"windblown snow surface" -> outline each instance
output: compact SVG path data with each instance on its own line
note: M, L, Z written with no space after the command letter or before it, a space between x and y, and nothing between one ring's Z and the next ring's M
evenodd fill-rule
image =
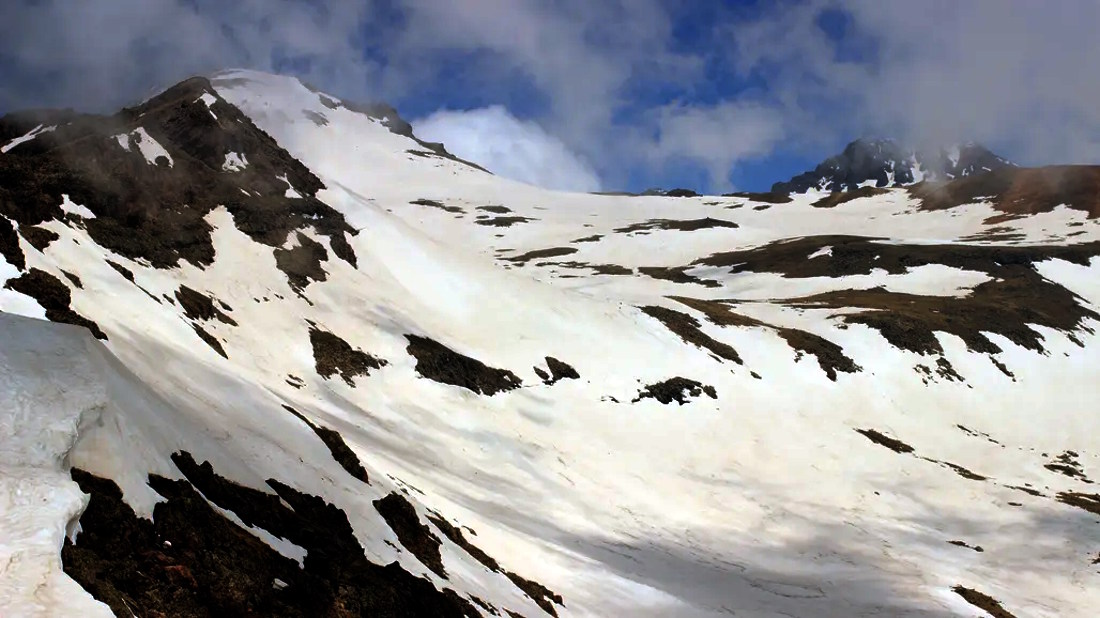
M822 208L825 194L675 198L556 193L501 179L391 130L387 123L288 78L238 70L211 77L212 94L188 93L180 105L215 131L240 126L234 107L317 177L317 188L291 167L268 168L264 154L228 139L208 154L210 173L231 179L242 200L265 190L279 204L322 204L271 239L227 196L200 217L213 254L167 261L122 238L112 251L107 209L74 191L56 199L57 215L33 226L8 214L0 223L18 237L0 265L0 496L0 612L4 615L152 615L157 601L203 587L236 586L236 574L209 579L179 547L191 537L171 508L210 503L208 515L288 560L261 585L289 595L295 568L322 572L339 555L249 509L244 487L270 497L286 518L306 517L318 499L347 521L365 559L461 599L467 615L654 616L1096 616L1100 602L1100 497L1089 477L1100 471L1100 259L1098 213L1066 204L1010 217L989 198L927 209L914 192L895 188ZM153 518L162 555L129 580L97 568L96 538L113 538L105 505L112 480L135 520ZM140 136L131 152L113 148L137 174L176 174L198 154L135 113L127 125L102 134ZM42 319L91 321L105 337ZM71 294L67 305L42 292L51 278ZM172 168L145 162L166 155Z

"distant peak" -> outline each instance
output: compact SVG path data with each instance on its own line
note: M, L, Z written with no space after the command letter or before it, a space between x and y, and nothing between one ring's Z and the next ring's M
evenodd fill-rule
M1015 165L979 144L969 141L928 150L914 149L891 138L862 137L847 144L841 153L828 158L812 170L798 175L786 182L776 182L771 189L776 193L802 193L813 190L826 191L844 191L871 186L881 188L903 186L924 181L948 180L964 176L979 174Z

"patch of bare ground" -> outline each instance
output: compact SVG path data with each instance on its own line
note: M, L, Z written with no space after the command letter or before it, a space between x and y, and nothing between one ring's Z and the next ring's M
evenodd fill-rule
M62 274L78 289L83 289L82 281L78 276L73 273L63 270L61 270Z
M1080 492L1067 491L1057 493L1056 499L1064 504L1071 505L1089 512L1100 517L1100 494L1091 494Z
M599 234L589 236L580 238L571 241L571 243L576 243L597 242L603 238L603 236Z
M344 512L321 498L300 492L272 478L267 481L274 494L238 485L216 474L208 462L199 464L185 451L172 456L185 481L150 474L147 484L165 499L155 505L151 520L136 516L115 483L74 468L71 476L91 499L80 518L81 534L73 541L66 540L61 553L64 572L120 616L131 616L137 607L143 615L194 618L217 616L283 616L295 618L362 615L476 617L475 608L451 589L439 590L425 579L412 575L396 562L383 566L368 560ZM302 565L284 556L209 504L233 513L245 523L307 550Z
M659 306L645 306L640 308L644 313L657 320L685 342L705 350L719 358L735 362L739 365L743 365L743 360L732 346L714 339L702 332L700 322L688 314Z
M652 398L666 405L670 404L674 401L681 405L688 403L691 399L699 397L705 394L712 399L717 399L717 393L713 386L705 385L695 380L677 376L666 380L645 386L631 403L638 402L646 398Z
M223 357L228 359L228 356L223 347L220 341L207 331L203 327L196 323L192 323L192 327L197 336L217 353Z
M710 288L715 288L720 287L720 283L716 281L704 279L699 279L686 273L691 267L662 267L639 267L638 272L655 279L666 280L676 283L687 284L698 284Z
M20 246L18 235L13 224L6 219L0 220L0 254L7 262L21 271L26 268L25 257Z
M963 242L1013 242L1026 240L1026 235L1012 227L994 226L977 233L962 237L959 240Z
M60 238L58 234L48 229L37 226L30 226L24 225L19 228L20 235L32 246L40 252L44 252L49 245Z
M872 187L861 187L853 190L841 192L833 192L828 195L817 200L810 205L816 208L832 208L857 199L871 197L888 193L887 189Z
M754 206L753 209L755 211L763 211L771 208L773 206L766 204L762 205Z
M359 376L368 376L371 370L380 368L386 365L387 361L372 356L358 349L354 348L339 336L311 325L309 333L315 361L315 369L321 377L328 379L337 374L351 387L355 386L354 377Z
M547 356L545 359L549 373L538 367L534 368L535 372L545 384L552 385L563 379L580 379L579 373L570 365L553 357Z
M969 549L979 553L983 553L985 549L980 546L972 546L963 541L959 540L952 540L948 542L949 544Z
M367 472L356 455L347 445L340 434L336 431L326 427L315 424L289 405L283 404L283 408L292 414L308 426L319 437L329 450L334 460L338 462L351 476L365 483L370 484Z
M32 268L17 278L9 279L3 287L34 298L44 308L46 318L51 321L85 327L98 339L106 340L107 336L95 322L80 315L70 308L71 292L65 284L51 274L37 268Z
M213 89L205 78L191 78L138 106L108 117L70 113L56 130L41 135L31 145L0 159L0 212L23 225L36 225L48 220L72 221L60 208L63 193L97 215L80 221L96 242L123 257L146 260L155 268L175 267L181 259L203 268L214 260L211 227L204 219L215 208L224 207L232 214L236 226L255 241L275 248L282 245L290 232L308 225L329 238L336 256L354 265L355 257L345 236L355 233L340 213L313 197L325 185L236 108L219 99L210 108L198 98ZM171 155L151 165L135 148L124 148L114 136L126 136L141 127ZM238 152L247 158L249 166L233 174L221 171L227 152ZM287 182L279 178L286 178L302 197L287 198Z
M728 228L732 229L740 227L735 223L728 221L708 217L700 219L684 220L662 219L652 219L613 230L618 233L628 233L640 231L659 230L690 231L715 228Z
M449 539L464 550L472 557L492 571L503 573L518 587L534 600L544 611L553 616L558 616L554 605L564 606L563 598L546 587L508 571L502 568L497 561L466 539L461 530L440 516L427 515L427 518ZM519 615L507 610L510 615Z
M438 201L427 199L417 199L410 202L411 204L425 206L439 209L450 213L459 214L464 214L465 210L457 206L446 205Z
M594 274L615 276L620 275L633 275L633 270L629 268L614 264L594 264L574 261L548 262L539 262L536 266L554 266L573 269L587 269L593 271Z
M296 244L291 248L276 247L273 252L277 268L285 274L291 287L300 295L308 284L315 281L326 281L328 272L322 267L322 263L328 261L328 253L324 246L299 231L296 235Z
M416 359L415 369L421 376L434 381L467 389L475 393L491 396L497 393L515 389L522 385L521 380L511 371L491 367L473 358L456 352L429 338L410 334L405 336L408 341L407 352Z
M182 284L174 294L187 317L193 320L211 320L215 319L230 326L238 326L235 321L215 306L213 298L208 295L198 292ZM132 280L132 272L128 279Z
M577 253L578 249L570 247L555 247L530 251L519 255L502 259L518 264L524 264L532 260L558 257Z
M959 585L955 585L952 590L972 605L984 611L994 618L1016 618L1015 615L1006 610L998 601L987 595L976 590Z
M1084 473L1078 460L1079 455L1075 451L1067 450L1055 458L1053 462L1044 465L1044 468L1064 475L1070 478L1076 479L1088 484L1093 483Z
M400 544L439 577L447 578L440 552L441 541L431 532L430 528L421 522L412 504L403 496L395 491L384 497L373 501L373 505L397 536Z
M791 347L796 351L796 361L800 360L803 354L811 354L816 358L820 367L831 381L837 381L837 372L852 373L862 371L861 367L843 353L843 348L829 340L812 333L792 328L775 326L734 312L726 303L719 300L709 300L675 296L669 298L703 313L709 321L720 326L745 327L758 327L771 330L781 337Z
M476 210L480 210L497 214L507 214L512 212L512 210L502 205L485 205L483 206L478 206Z
M520 216L499 216L495 217L479 218L475 221L478 225L496 227L510 227L516 224L525 223L537 220L532 218Z
M974 202L988 202L997 210L1008 215L1029 215L1051 211L1060 205L1087 213L1090 219L1100 217L1100 166L1051 166L1036 168L1024 168L1006 167L984 174L963 177L947 182L924 182L906 187L910 194L921 202L921 210L943 210Z
M883 446L897 453L904 454L913 453L915 449L901 441L886 435L874 429L856 429L856 431L876 444Z
M737 197L744 198L752 202L761 202L773 204L782 204L794 201L788 194L768 192L734 192L736 193L723 194L723 197Z

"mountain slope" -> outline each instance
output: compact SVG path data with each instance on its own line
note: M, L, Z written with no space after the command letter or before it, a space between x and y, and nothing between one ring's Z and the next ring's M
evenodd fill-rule
M796 176L786 182L776 182L771 189L773 193L804 193L809 190L830 191L854 190L860 187L897 187L924 181L943 181L1016 166L978 144L968 143L932 151L919 151L904 147L893 140L864 138L849 143L841 153L828 158L812 170Z
M1100 239L1092 168L1006 171L996 188L964 180L823 203L809 194L778 205L742 197L632 197L554 193L502 179L426 148L387 120L283 77L240 71L187 82L118 117L64 119L50 132L20 120L0 161L2 311L97 326L103 341L76 327L2 316L4 377L13 393L0 411L0 426L24 431L3 450L3 474L54 499L44 506L4 485L3 550L20 559L0 562L0 603L12 612L201 615L202 609L286 615L356 615L367 611L438 615L936 616L969 615L989 597L1016 615L1087 615L1097 605L1095 477L1100 313Z

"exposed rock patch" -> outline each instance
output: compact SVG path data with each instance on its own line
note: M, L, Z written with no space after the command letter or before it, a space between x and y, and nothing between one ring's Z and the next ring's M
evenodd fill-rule
M1064 475L1071 478L1090 484L1092 481L1084 474L1076 452L1067 450L1061 454L1052 462L1044 465L1044 468Z
M417 360L415 370L422 376L434 381L464 388L478 394L491 395L521 387L521 380L511 371L490 367L475 359L452 350L429 338L410 334L405 336L409 343L406 351Z
M201 320L205 321L216 320L231 326L237 326L236 322L214 305L214 300L209 296L198 292L182 284L174 294L187 317L193 320ZM133 281L133 276L131 272L128 279Z
M369 485L369 478L367 472L354 452L345 442L340 434L335 430L315 424L289 405L283 404L283 408L295 416L313 430L326 446L334 459L353 477Z
M405 497L395 492L372 502L375 508L398 537L399 542L423 564L442 578L447 578L439 549L441 542L419 518L414 507Z
M686 343L696 346L709 352L722 359L729 360L741 365L744 361L732 346L714 339L702 332L700 322L690 315L660 306L645 306L640 309L648 315L659 321L667 328L682 339Z
M276 247L273 251L277 266L286 276L291 287L300 294L313 281L326 281L327 273L321 265L328 260L328 253L324 246L299 231L296 235L296 244L291 248Z
M530 251L517 256L510 257L505 259L511 262L519 264L524 264L535 259L552 258L572 254L578 251L576 248L568 247L556 247Z
M358 349L354 348L339 336L311 325L309 333L315 362L315 369L321 377L328 379L337 374L351 387L355 386L354 377L359 376L368 376L371 370L380 368L388 364L385 360L374 357Z
M952 540L948 542L949 544L969 549L979 553L983 553L985 549L980 546L972 546L965 542L960 540Z
M1100 217L1100 166L1051 166L1038 168L1023 168L1009 167L982 174L940 183L925 182L908 187L909 194L921 201L921 210L945 210L969 203L987 202L1000 212L1011 215L1027 215L1051 211L1060 205L1087 213L1090 219Z
M513 212L512 210L502 205L486 205L477 207L478 210L480 210L497 214L505 214Z
M999 602L985 594L973 589L959 585L955 585L952 590L972 605L986 612L994 618L1016 618L1015 615L1006 610Z
M852 190L841 192L834 192L813 202L812 206L818 208L832 208L856 199L876 196L888 193L887 189L872 187L860 187Z
M856 431L878 445L883 446L897 453L904 454L913 453L915 449L907 444L873 429L856 429Z
M648 385L640 391L638 395L632 402L637 402L647 398L652 398L667 406L674 401L682 405L686 404L691 399L699 397L705 394L712 399L718 399L714 386L704 385L697 381L677 376L654 384Z
M1056 497L1058 501L1087 511L1095 515L1100 516L1100 494L1092 494L1071 491L1069 492L1059 492Z
M0 220L0 255L10 264L22 271L26 269L25 257L20 246L19 237L15 230L14 224L6 219Z
M60 238L58 234L48 229L37 226L25 226L20 226L19 232L28 243L40 252L44 252L49 245Z
M794 201L787 193L781 192L734 192L736 193L723 194L723 197L737 197L744 198L752 202L761 202L773 204L782 204Z
M222 346L220 341L198 324L194 323L193 322L192 327L194 331L207 345L224 358L228 358L227 354Z
M66 540L62 555L65 572L120 616L128 616L138 609L145 615L190 618L230 615L299 617L360 615L476 617L474 606L450 589L438 590L429 581L412 575L395 562L383 567L368 561L343 511L317 497L302 493L274 479L267 480L276 495L237 485L215 474L209 463L197 464L187 452L173 454L173 460L187 479L178 481L150 474L149 485L167 499L154 507L152 522L136 516L114 482L74 469L73 478L92 499L80 519L81 531L74 544ZM248 523L307 550L302 566L284 556L212 508L202 496Z
M615 229L616 233L629 233L641 231L659 230L694 231L701 229L718 228L728 228L732 229L740 227L735 223L728 221L708 217L700 219L688 220L654 219Z
M427 199L417 199L410 202L411 204L425 206L443 210L450 213L460 214L464 214L465 210L457 206L446 205L438 201Z
M499 216L495 217L480 218L475 221L478 225L497 227L510 227L515 224L524 223L537 220L531 218L520 216Z
M4 287L34 298L45 310L45 317L51 321L86 327L97 339L106 340L107 336L96 323L70 309L71 293L68 287L53 275L37 268L32 268L18 277L7 281Z

